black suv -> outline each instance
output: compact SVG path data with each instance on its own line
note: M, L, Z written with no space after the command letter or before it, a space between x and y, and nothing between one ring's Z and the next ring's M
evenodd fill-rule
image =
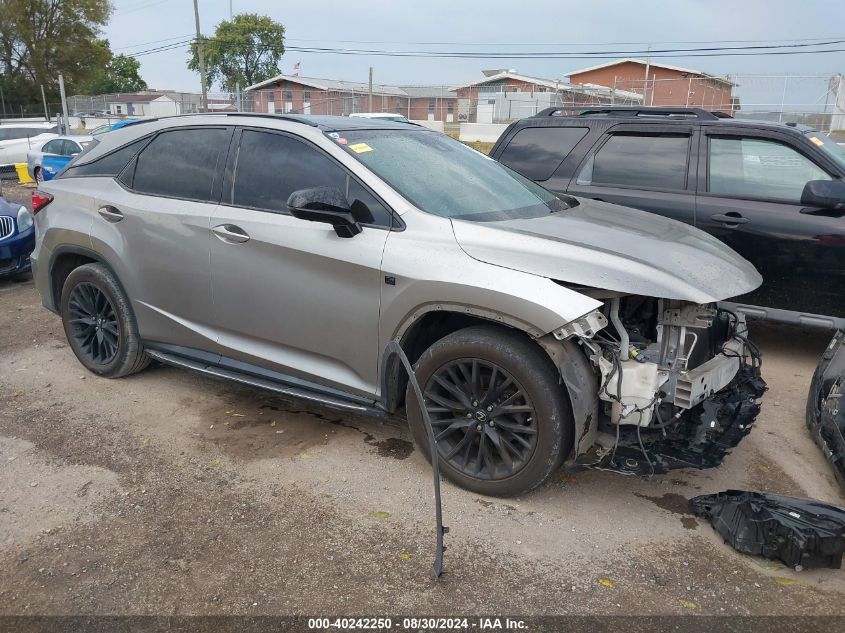
M552 108L511 124L493 147L490 156L553 191L634 207L692 224L718 237L755 265L765 280L756 291L734 299L736 307L751 315L791 322L841 327L845 324L845 150L823 133L803 125L741 120L695 108L599 108L587 108L573 116Z

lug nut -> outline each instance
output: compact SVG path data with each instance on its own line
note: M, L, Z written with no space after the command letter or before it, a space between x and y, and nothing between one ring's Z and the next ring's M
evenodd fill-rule
M479 433L482 429L482 424L481 426L480 424L476 426L476 429Z

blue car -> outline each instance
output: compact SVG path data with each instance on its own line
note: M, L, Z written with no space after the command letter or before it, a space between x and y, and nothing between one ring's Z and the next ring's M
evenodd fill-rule
M28 209L21 205L12 203L0 197L0 278L9 277L24 273L31 269L30 254L33 250L35 245L35 232L33 218Z

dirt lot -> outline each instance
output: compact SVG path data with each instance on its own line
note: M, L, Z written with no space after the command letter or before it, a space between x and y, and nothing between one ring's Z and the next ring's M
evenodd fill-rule
M389 424L303 409L259 392L160 365L120 382L100 379L84 371L67 347L59 318L43 309L31 281L0 281L0 614L471 614L845 614L845 573L831 570L794 571L733 552L707 524L686 513L687 498L734 487L810 496L843 504L829 468L803 427L803 409L811 373L830 335L780 327L755 327L752 333L764 350L764 374L771 387L756 427L719 469L654 477L651 481L604 472L560 473L548 485L522 498L503 500L482 497L444 484L444 509L448 534L447 575L437 583L430 577L433 537L430 469L399 422Z

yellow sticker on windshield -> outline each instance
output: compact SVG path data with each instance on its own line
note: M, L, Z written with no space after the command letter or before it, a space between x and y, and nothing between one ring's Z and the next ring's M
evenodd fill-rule
M348 145L349 149L357 153L363 153L373 151L372 147L365 143L356 143Z
M809 140L818 146L821 146L825 143L820 139L816 137L812 136L808 138L810 139Z

